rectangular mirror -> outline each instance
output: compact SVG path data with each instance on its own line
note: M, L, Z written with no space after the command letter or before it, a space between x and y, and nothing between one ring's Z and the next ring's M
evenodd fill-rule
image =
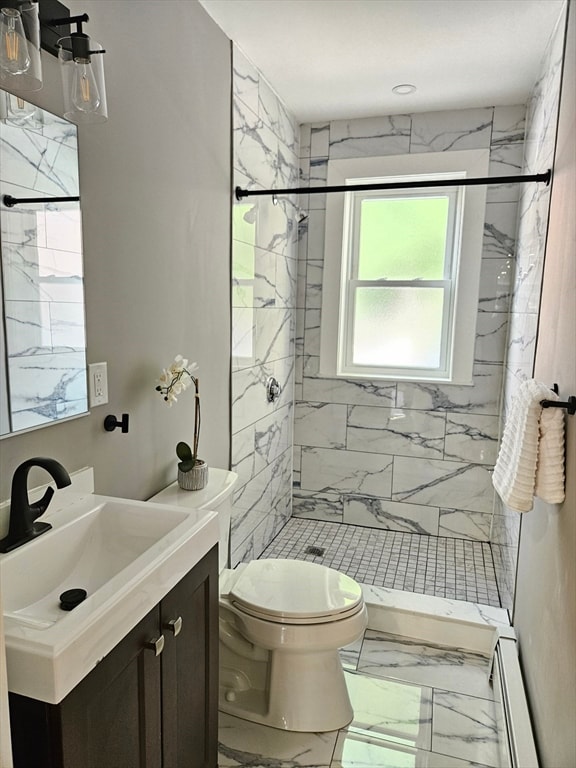
M77 130L74 125L0 89L0 166L1 288L2 310L0 321L0 436L43 426L88 412L81 213L79 201L52 202L50 198L79 197ZM46 202L34 203L18 202L10 208L5 201L5 194L17 198L42 198Z

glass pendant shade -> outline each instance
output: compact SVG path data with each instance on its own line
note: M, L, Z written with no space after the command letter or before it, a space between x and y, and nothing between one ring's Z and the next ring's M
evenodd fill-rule
M0 8L0 85L23 91L30 91L39 90L42 86L42 71L40 51L40 29L38 13L38 3L26 0L13 6Z
M72 37L65 37L58 41L59 57L64 97L64 117L77 124L103 122L107 120L107 109L103 62L103 55L95 52L102 51L102 46L93 39L89 39L89 44L91 55L74 58L72 50Z
M29 103L19 96L5 92L0 95L0 120L17 125L41 126L41 112L36 105Z

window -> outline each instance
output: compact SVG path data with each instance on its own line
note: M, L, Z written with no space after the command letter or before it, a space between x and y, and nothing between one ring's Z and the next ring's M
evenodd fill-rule
M421 189L358 191L328 197L326 220L326 246L323 297L320 374L332 376L442 381L462 384L471 383L484 212L485 188L453 186ZM487 150L333 161L329 167L329 184L363 184L402 180L447 179L486 174ZM391 175L359 175L368 168L393 170Z

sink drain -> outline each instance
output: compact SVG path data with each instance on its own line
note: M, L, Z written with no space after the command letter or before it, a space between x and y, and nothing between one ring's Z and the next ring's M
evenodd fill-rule
M79 604L86 598L87 594L86 590L79 588L67 590L60 595L60 607L62 610L69 611L76 607Z

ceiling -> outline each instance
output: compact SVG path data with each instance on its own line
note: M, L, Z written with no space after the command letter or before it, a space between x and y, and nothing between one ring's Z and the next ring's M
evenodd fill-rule
M326 120L493 105L525 103L535 81L546 45L564 4L564 0L198 0L215 21L257 67L300 123ZM415 94L400 96L393 93L391 88L404 82L417 86Z

